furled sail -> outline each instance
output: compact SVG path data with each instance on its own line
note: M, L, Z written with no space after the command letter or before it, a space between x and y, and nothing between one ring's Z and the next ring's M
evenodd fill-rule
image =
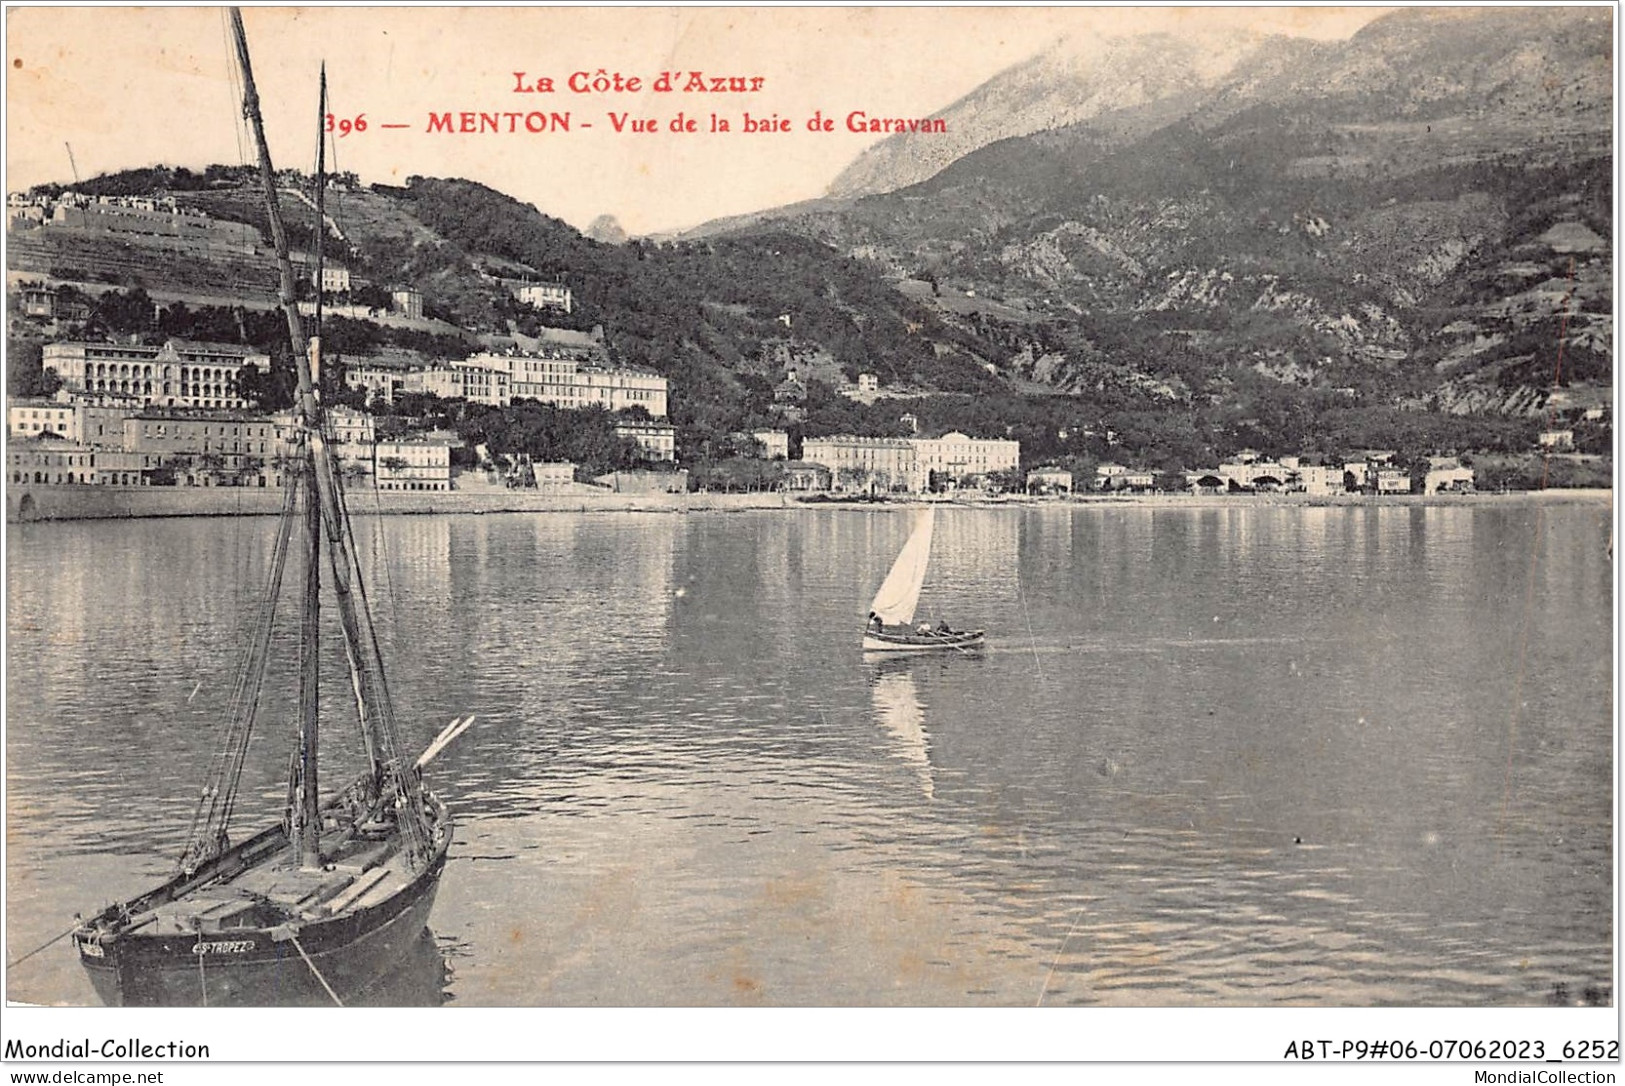
M871 604L871 611L876 614L888 625L906 625L913 621L929 561L934 522L934 507L927 506L915 524L912 532Z

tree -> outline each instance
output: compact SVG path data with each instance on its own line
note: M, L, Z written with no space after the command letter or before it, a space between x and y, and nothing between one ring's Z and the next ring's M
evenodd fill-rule
M843 490L858 490L863 489L867 486L869 479L868 473L860 468L848 466L839 469L836 473L837 488Z
M143 288L138 287L129 291L106 291L95 301L89 324L91 330L121 335L151 331L156 325L155 304Z
M987 480L995 492L1017 492L1022 489L1023 481L1023 476L1019 468L997 470L988 474Z
M7 392L13 396L40 396L54 393L54 388L47 390L51 382L42 366L43 344L36 340L23 340L7 336Z

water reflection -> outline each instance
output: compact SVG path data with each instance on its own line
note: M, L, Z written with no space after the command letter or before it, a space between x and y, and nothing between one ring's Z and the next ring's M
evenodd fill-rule
M892 754L913 769L925 798L930 799L935 792L924 713L911 669L913 660L882 660L875 665L871 691L876 717L892 742Z
M1533 1004L1608 983L1612 958L1612 619L1606 518L1587 508L1472 507L943 509L926 605L958 624L988 628L984 652L872 662L858 650L865 607L909 530L905 511L816 509L732 516L578 515L378 518L358 525L409 746L470 711L480 722L434 765L434 782L458 815L458 836L432 919L450 978L429 962L387 999L509 1005L1082 1003ZM222 685L253 591L236 600L235 580L263 560L262 524L172 521L11 527L7 690L8 932L13 946L38 946L74 912L151 882L171 863L223 710ZM44 953L7 978L14 999L91 1002L77 962ZM276 804L285 770L281 734L249 752L257 802Z
M347 1005L378 1007L425 1007L440 1006L450 1002L451 967L446 954L432 929L426 927L408 948L401 964L395 969L346 1001Z

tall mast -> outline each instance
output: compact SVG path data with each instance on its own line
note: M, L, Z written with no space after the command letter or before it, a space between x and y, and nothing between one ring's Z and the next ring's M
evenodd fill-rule
M320 595L320 573L322 520L313 466L308 460L303 471L307 499L305 525L306 588L303 603L300 649L300 728L294 792L294 807L290 814L290 831L301 867L321 866L319 789ZM325 145L326 81L323 64L318 98L317 225L315 260L316 309L315 325L319 335L311 337L310 352L313 383L319 382L319 340L322 273L321 247L323 230L320 199L324 180Z
M244 82L244 110L253 130L279 272L279 301L286 317L298 376L298 396L309 475L313 477L320 509L312 519L324 535L359 720L371 767L371 798L384 801L396 813L413 865L427 861L427 821L421 793L400 749L390 701L383 679L382 660L367 604L337 476L324 433L324 417L314 376L319 367L319 339L307 339L298 306L292 265L240 10L230 8L233 35Z
M313 357L316 361L312 377L319 389L321 378L319 367L319 343L325 286L323 251L325 236L325 119L327 111L327 84L324 61L321 66L318 120L318 143L315 185L316 189L315 199L316 229L314 259L315 266L314 341L316 345Z

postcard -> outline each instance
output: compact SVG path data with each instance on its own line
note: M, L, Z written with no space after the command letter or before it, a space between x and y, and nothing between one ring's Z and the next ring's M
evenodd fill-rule
M7 344L4 1062L16 1070L280 1073L281 1061L451 1063L603 1060L1244 1063L1281 1075L1378 1062L1412 1076L1617 1061L1613 549L1613 7L56 7L19 4L6 12Z

